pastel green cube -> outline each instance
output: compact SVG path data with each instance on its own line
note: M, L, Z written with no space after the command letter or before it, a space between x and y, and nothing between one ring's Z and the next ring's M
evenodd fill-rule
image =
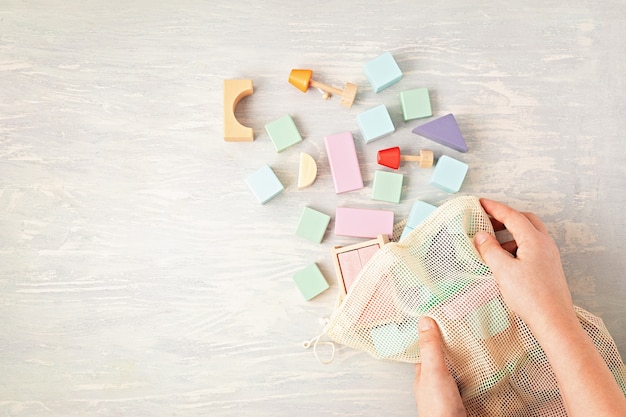
M304 269L296 273L293 277L293 279L306 301L308 301L320 294L329 288L329 286L325 278L315 263L308 266Z
M417 333L418 324L417 319L412 318L400 324L394 323L385 324L374 328L370 330L371 339L378 355L383 358L387 358L404 353L412 345L416 345L418 340L418 331Z
M418 88L401 92L400 96L404 122L407 121L421 118L432 117L432 111L428 88Z
M331 218L328 215L307 207L305 207L300 217L296 231L296 235L307 239L317 243L321 243Z
M280 152L297 143L303 140L291 116L289 115L285 115L279 119L265 125L265 129L269 136L277 152Z
M507 329L510 325L507 312L501 302L497 297L469 313L466 317L467 322L474 336L479 339L487 339L497 335Z
M401 195L403 180L403 174L377 170L375 173L373 185L372 199L377 200L395 203L400 203Z

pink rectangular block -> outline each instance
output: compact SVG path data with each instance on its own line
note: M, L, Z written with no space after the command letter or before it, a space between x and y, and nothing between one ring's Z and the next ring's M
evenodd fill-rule
M335 234L342 236L362 237L367 238L374 238L380 235L387 235L392 239L394 220L394 212L386 210L360 209L344 207L337 207L335 219Z
M457 320L465 316L474 310L487 303L500 294L495 280L488 280L486 279L478 285L446 302L442 307L445 314L449 319Z
M363 266L369 261L380 248L380 246L378 245L370 245L372 246L365 247L358 250L358 252L361 264Z
M327 154L336 193L341 193L360 189L364 187L356 151L353 137L351 132L344 132L325 137L325 142Z
M340 263L342 277L343 279L345 292L347 293L361 270L362 269L362 265L358 251L354 250L355 251L351 251L338 254L339 263Z

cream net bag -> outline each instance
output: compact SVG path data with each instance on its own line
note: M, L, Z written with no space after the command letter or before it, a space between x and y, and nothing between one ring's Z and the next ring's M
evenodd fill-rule
M376 358L415 363L421 361L417 338L417 322L421 316L428 315L437 321L443 337L448 367L458 386L469 416L566 416L554 375L544 353L526 325L507 308L489 269L483 262L473 244L473 236L479 231L494 232L490 221L476 197L458 197L442 205L427 219L400 242L387 244L365 265L345 298L339 302L323 332L335 342L367 352ZM600 352L622 390L626 393L626 370L613 340L601 320L581 308L575 308L580 322Z

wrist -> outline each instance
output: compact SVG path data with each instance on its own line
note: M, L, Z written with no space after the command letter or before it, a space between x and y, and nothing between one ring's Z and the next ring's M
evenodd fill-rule
M575 312L572 307L571 311L563 311L558 314L545 314L541 321L535 320L532 324L527 323L531 331L548 356L553 352L557 352L565 347L569 346L573 343L577 344L588 339L587 335L581 325Z

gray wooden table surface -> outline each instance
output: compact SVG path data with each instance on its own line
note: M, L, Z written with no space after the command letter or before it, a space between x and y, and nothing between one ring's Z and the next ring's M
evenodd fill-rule
M365 354L340 346L333 364L323 366L301 344L321 332L320 319L331 314L337 289L329 248L359 240L334 236L331 224L321 245L309 242L293 234L300 214L305 205L332 215L337 205L391 209L401 221L417 198L437 205L452 197L428 185L430 172L407 164L400 169L406 177L399 205L370 200L377 149L398 145L410 152L424 148L465 161L471 168L460 194L487 196L540 215L559 245L575 303L603 317L623 356L626 352L625 255L626 161L624 103L626 9L623 1L412 1L358 2L78 0L5 0L0 3L0 416L415 416L411 365L374 360ZM435 116L454 112L471 151L461 154L410 133L419 121L403 123L398 96L402 90L429 87ZM355 134L365 189L335 195L323 143L324 136L348 130ZM231 78L252 78L256 91L237 106L238 120L256 130L254 143L226 143L222 137L222 81ZM357 99L351 110L339 106L337 97L324 102L314 90L304 95L286 82L291 68L311 68L318 79L332 85L359 84ZM378 104L387 104L397 129L394 135L364 145L355 122L356 115ZM361 67L386 50L393 54L405 76L401 82L375 95ZM266 205L258 204L244 182L246 175L269 163L286 187L284 192ZM263 126L287 113L293 117L305 140L281 153L275 153ZM310 302L304 301L292 281L292 274L316 261L332 288ZM299 152L309 152L318 163L319 176L311 189L297 190Z

